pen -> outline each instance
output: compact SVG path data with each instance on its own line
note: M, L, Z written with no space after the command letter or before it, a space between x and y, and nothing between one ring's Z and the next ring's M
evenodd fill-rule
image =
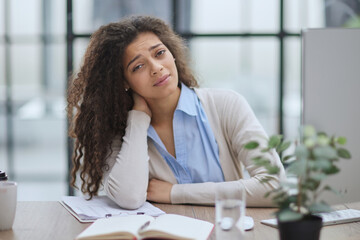
M150 223L150 221L145 222L140 228L139 231L141 231L145 229Z
M105 218L108 218L114 216L112 214L108 213L109 214L105 214ZM136 212L136 215L143 215L146 213L144 212ZM121 213L120 215L122 215ZM127 213L126 215L128 215Z

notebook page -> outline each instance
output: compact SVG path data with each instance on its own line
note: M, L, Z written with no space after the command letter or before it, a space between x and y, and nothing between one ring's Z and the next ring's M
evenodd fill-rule
M79 216L84 220L93 220L106 217L115 216L127 215L146 214L152 216L158 216L164 214L164 212L158 208L147 202L139 208L135 210L122 209L114 202L106 196L94 196L92 200L87 200L83 197L69 196L63 196L62 201L69 207Z

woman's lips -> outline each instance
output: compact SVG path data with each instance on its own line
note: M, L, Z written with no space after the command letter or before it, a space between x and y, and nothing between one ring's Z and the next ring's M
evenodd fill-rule
M152 86L161 86L165 84L169 81L170 77L170 74L166 74L168 75L165 75L159 78L158 79L154 85Z

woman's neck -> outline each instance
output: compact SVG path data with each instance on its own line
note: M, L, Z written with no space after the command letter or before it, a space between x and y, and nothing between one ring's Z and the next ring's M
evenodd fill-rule
M159 99L153 100L155 99L149 100L147 102L148 104L152 114L151 123L153 126L156 125L160 125L167 122L172 122L173 118L174 112L177 106L181 91L178 87L175 92L167 97L166 99Z

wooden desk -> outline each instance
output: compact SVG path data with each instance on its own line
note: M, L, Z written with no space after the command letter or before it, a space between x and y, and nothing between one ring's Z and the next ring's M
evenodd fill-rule
M39 240L43 239L50 240L70 240L75 238L80 232L86 228L89 224L81 224L71 215L57 202L18 202L15 222L12 230L0 232L0 240ZM253 230L245 232L245 238L250 240L255 239L279 239L277 229L260 224L260 220L270 218L274 209L264 208L247 208L247 215L254 218L255 225ZM154 204L166 212L188 216L209 221L214 223L215 217L214 207L183 205ZM321 234L321 240L342 239L360 240L360 222L345 224L323 227ZM360 209L360 202L337 206L336 209L344 209L349 208ZM215 240L215 229L210 239Z

